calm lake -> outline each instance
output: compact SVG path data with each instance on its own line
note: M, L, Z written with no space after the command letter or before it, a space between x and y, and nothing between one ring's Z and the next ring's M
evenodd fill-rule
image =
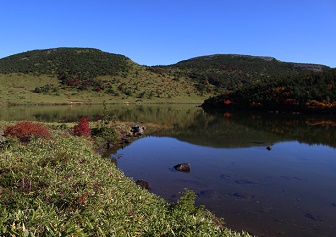
M108 111L116 120L149 123L164 125L160 130L149 128L145 131L145 136L136 140L126 147L110 155L125 174L135 180L142 179L148 181L152 192L169 201L176 201L185 187L191 189L197 194L196 202L199 205L203 205L219 217L223 217L228 227L237 230L244 230L259 236L336 236L336 119L332 116L314 116L269 114L227 113L209 114L194 105L142 105L116 106L108 105ZM99 119L103 110L103 106L71 106L0 107L0 120L30 120L55 122L76 121L83 116L88 116L92 120ZM191 172L187 173L177 172L173 166L185 162L191 163ZM273 149L267 150L267 145Z

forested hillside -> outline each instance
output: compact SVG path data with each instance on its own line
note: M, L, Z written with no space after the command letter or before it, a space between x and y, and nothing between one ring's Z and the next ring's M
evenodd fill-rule
M321 65L282 62L270 57L260 57L244 55L225 54L218 54L216 55L202 56L179 62L179 63L167 66L157 66L152 68L152 70L158 73L163 73L175 76L177 78L182 76L190 78L194 80L198 89L203 92L211 90L213 84L216 88L214 92L228 92L233 91L254 83L269 81L279 78L296 75L302 72L309 71L322 71L328 69L328 67Z
M13 55L0 60L0 73L8 74L11 73L22 73L26 74L33 73L38 75L43 74L54 74L58 75L60 74L79 75L93 78L93 77L105 75L110 75L128 71L128 63L131 61L126 57L122 55L107 53L96 49L86 48L54 48L56 49L35 50Z
M251 85L247 85L240 89L233 92L210 98L205 101L202 106L206 108L235 109L271 110L272 111L295 111L318 112L336 112L336 69L328 69L322 72L307 72L298 74L293 76L289 76L273 80L261 82Z

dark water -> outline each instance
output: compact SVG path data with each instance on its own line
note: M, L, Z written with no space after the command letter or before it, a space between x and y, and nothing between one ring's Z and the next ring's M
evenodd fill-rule
M162 129L146 129L146 136L137 140L110 157L117 157L118 167L135 180L143 179L148 181L152 191L169 201L176 201L184 188L193 189L197 195L196 203L204 206L220 217L224 217L227 226L236 230L245 230L259 236L336 236L336 119L331 116L317 116L232 113L210 114L195 106L187 105L167 105L133 106L108 106L109 114L117 120L162 124ZM56 122L76 121L82 116L87 116L92 120L99 119L103 110L102 106L44 106L40 107L0 107L0 120L30 120ZM191 173L175 172L173 165L188 161L191 165ZM272 150L268 151L266 146L271 146Z
M111 157L118 157L118 167L135 180L143 179L148 181L152 192L157 194L169 201L176 201L184 187L194 190L197 195L196 203L204 206L220 217L224 217L228 227L237 230L244 230L259 236L336 236L336 151L335 147L336 129L333 117L328 117L293 115L288 116L264 114L253 115L249 114L228 114L210 115L200 111L193 111L194 120L186 119L191 123L182 125L176 122L172 128L150 134L112 155ZM173 166L183 162L191 163L191 173L183 173L175 171ZM271 146L271 151L266 150L266 146Z
M203 204L216 215L224 218L229 227L239 230L243 229L262 236L334 236L336 228L335 222L336 218L336 191L335 187L336 173L336 150L327 146L301 144L296 141L281 142L273 145L272 150L268 152L264 146L259 146L243 148L212 148L195 145L172 138L166 137L154 137L150 136L139 140L116 154L123 157L118 160L118 166L128 175L136 179L144 179L148 181L153 192L170 201L176 201L180 191L185 187L194 190L198 196L196 200L198 204ZM189 162L191 166L191 173L182 173L174 170L173 166L182 162Z

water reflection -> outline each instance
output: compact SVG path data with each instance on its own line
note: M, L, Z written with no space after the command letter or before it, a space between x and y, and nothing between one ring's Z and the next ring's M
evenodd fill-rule
M123 156L118 161L118 167L135 180L143 179L149 182L152 192L170 201L176 201L181 190L186 187L195 191L197 195L196 203L204 206L220 217L224 217L228 227L238 230L245 230L260 236L333 236L336 230L334 222L336 215L335 203L336 191L334 184L336 173L335 149L320 145L307 145L295 141L278 143L274 145L272 151L268 151L263 147L258 146L242 148L215 148L191 144L169 137L157 137L149 136L133 143L112 156ZM183 162L191 163L191 173L185 173L174 171L173 166Z
M237 112L229 115L213 114L208 114L201 111L194 111L192 120L188 120L188 124L178 122L174 123L172 128L155 132L154 134L158 136L171 136L190 143L205 146L222 148L245 147L259 145L267 145L279 142L291 140L309 144L321 144L336 147L336 119L330 116L296 115L276 115L261 113L257 114L239 113Z
M50 122L72 122L76 121L83 116L87 116L91 120L96 120L101 118L103 111L103 105L60 105L58 106L0 106L0 120L9 121L24 120ZM132 121L157 123L170 125L176 123L184 124L189 123L193 120L195 111L203 111L194 105L132 105L114 104L112 105L107 105L110 117L122 121Z
M197 204L203 204L219 216L225 217L228 226L238 230L243 229L262 236L334 236L336 229L334 222L336 218L336 191L334 183L336 179L336 120L331 116L284 115L280 114L218 113L210 114L192 105L108 105L109 115L119 121L141 122L159 126L149 126L146 132L147 137L138 140L113 154L117 164L128 176L149 181L152 191L170 201L176 201L181 190L185 187L192 189L197 193ZM83 115L94 121L101 117L103 108L100 104L92 106L58 106L0 107L0 120L26 120L56 122L76 121ZM172 166L184 162L191 163L191 173L176 172ZM272 146L272 150L268 151L265 146Z
M229 147L245 147L259 145L267 146L279 142L291 140L309 144L321 144L336 147L336 119L331 116L321 116L269 114L262 113L258 114L240 113L219 113L209 114L194 105L108 105L109 116L116 120L132 122L141 122L161 125L160 129L148 129L149 133L156 136L167 136L174 137L180 140L199 145L222 148ZM70 122L77 121L83 116L87 116L91 120L97 120L101 118L103 111L103 105L91 105L87 106L79 105L73 106L24 106L0 107L0 120L24 120L54 122Z
M195 191L197 195L196 203L204 205L218 216L224 217L229 227L238 230L245 230L260 236L333 236L336 230L334 222L336 218L336 190L334 186L336 163L335 137L336 133L335 120L330 116L316 116L235 113L229 114L208 114L199 109L183 113L184 121L175 120L170 127L152 132L148 137L138 140L125 149L119 151L114 155L123 155L117 164L128 176L149 181L152 191L169 201L176 201L181 190L186 187ZM183 162L191 163L191 172L187 174L174 171L173 166ZM267 145L273 146L271 152L266 149Z

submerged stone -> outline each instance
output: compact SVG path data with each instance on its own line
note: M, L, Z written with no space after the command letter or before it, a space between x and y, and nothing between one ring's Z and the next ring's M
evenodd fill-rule
M149 190L150 189L149 184L147 181L143 180L138 180L137 179L136 184L145 189Z
M245 192L235 192L237 193L233 193L232 195L237 198L247 200L251 200L255 197L249 193Z
M310 213L306 213L308 214L305 214L305 217L312 220L320 222L324 222L324 218L319 216L316 216Z
M199 196L203 198L217 198L219 196L217 192L213 189L207 189L209 190L205 190L201 191Z
M190 172L190 164L188 163L180 163L182 164L178 164L174 166L175 169L182 172Z
M239 179L241 180L236 180L235 183L240 184L260 184L260 181L256 180L248 179Z

